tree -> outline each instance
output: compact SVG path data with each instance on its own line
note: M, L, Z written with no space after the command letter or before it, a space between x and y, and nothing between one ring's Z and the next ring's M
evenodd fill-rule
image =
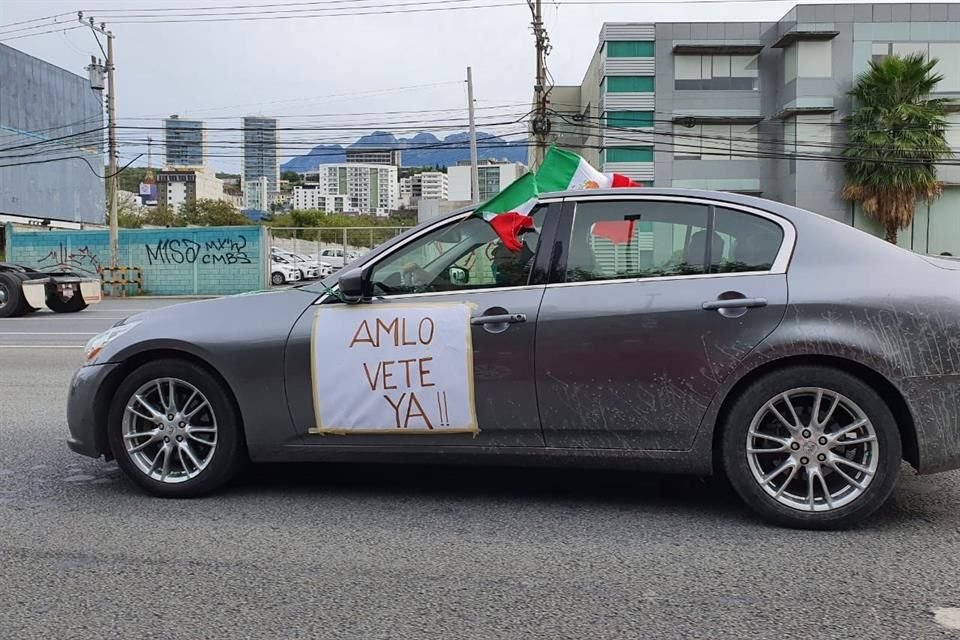
M926 60L921 53L905 56L889 56L878 62L871 61L869 70L859 76L849 94L855 99L855 111L845 119L849 143L843 154L848 158L845 164L846 183L842 192L843 198L861 203L864 212L883 227L886 241L896 244L897 232L912 224L918 200L932 201L942 194L942 183L937 180L936 160L952 155L945 138L946 124L944 113L947 100L929 97L943 76L932 72L937 59Z
M176 217L185 224L203 226L224 226L247 225L252 222L231 204L220 200L201 199L194 202L183 204Z
M168 227L181 227L186 225L179 218L175 212L164 205L160 205L149 210L143 214L141 218L142 224L147 226Z
M296 184L300 184L302 181L302 177L299 173L292 171L286 171L281 173L281 179L286 180L292 185Z

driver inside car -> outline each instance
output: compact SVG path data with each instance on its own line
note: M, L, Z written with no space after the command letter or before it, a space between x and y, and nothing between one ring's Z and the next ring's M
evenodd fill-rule
M494 240L494 247L491 253L491 270L496 286L523 286L527 283L538 240L538 233L536 229L524 229L519 232L521 236L522 245L519 252L510 251L498 240ZM431 291L444 291L462 289L463 285L450 282L446 268L434 277L413 261L404 266L402 272L405 278L415 286L426 287Z

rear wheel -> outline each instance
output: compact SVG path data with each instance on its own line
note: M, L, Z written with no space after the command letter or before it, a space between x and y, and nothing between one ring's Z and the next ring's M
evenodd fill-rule
M736 399L723 428L722 441L723 464L732 485L747 504L761 515L778 524L792 527L822 529L847 527L861 521L881 506L892 493L900 468L901 443L895 419L882 398L867 384L850 374L827 367L803 366L776 371L755 382Z
M109 414L108 437L112 452L120 467L139 485L156 496L181 498L198 497L215 491L231 480L243 461L243 448L240 421L231 399L219 381L204 369L192 363L178 360L162 360L145 364L128 375L117 391Z
M0 318L15 317L23 314L30 308L25 299L19 279L9 274L0 273Z

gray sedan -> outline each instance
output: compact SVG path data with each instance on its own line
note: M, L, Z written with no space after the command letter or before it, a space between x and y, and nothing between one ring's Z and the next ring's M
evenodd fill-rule
M351 460L599 466L725 476L748 505L771 521L790 526L831 529L860 521L889 499L904 459L922 475L960 468L960 262L910 253L838 222L782 204L734 194L668 189L619 190L556 193L542 197L520 252L505 251L488 224L464 211L419 226L348 265L337 278L284 290L179 305L133 316L92 340L70 387L68 410L71 449L87 456L112 458L146 491L164 497L199 496L223 487L245 461ZM416 358L356 359L372 347L420 349ZM435 317L410 316L433 308Z

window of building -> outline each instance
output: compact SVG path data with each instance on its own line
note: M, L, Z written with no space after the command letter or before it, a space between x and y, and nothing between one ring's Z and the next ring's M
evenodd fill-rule
M832 143L833 124L830 115L811 115L799 115L784 120L784 153L789 154L789 170L791 174L795 174L797 160L813 159L833 152Z
M673 135L674 158L679 159L714 160L747 159L757 158L758 149L758 126L754 124L702 124L691 127L674 124Z
M635 162L653 162L653 148L610 147L605 150L605 163Z
M606 44L608 58L632 57L654 57L655 53L654 48L654 42L650 41L608 41Z
M954 42L926 43L922 42L873 42L872 47L872 61L878 62L890 55L896 55L903 56L915 53L920 53L928 58L936 58L938 62L934 69L934 73L940 73L944 77L937 86L936 92L960 92L960 43Z
M675 55L675 90L757 90L758 69L757 64L757 55L750 56L734 55Z
M654 78L651 76L609 76L604 79L601 89L603 94L605 87L605 92L610 93L647 92L654 92Z
M565 277L566 282L592 281L700 274L705 273L706 247L706 234L708 211L705 206L669 202L647 201L579 202L575 211Z
M612 127L629 128L650 127L654 127L654 112L650 111L615 111L606 113L606 125Z
M800 78L832 78L832 43L828 41L800 41L785 50L784 59L784 72L785 84Z

